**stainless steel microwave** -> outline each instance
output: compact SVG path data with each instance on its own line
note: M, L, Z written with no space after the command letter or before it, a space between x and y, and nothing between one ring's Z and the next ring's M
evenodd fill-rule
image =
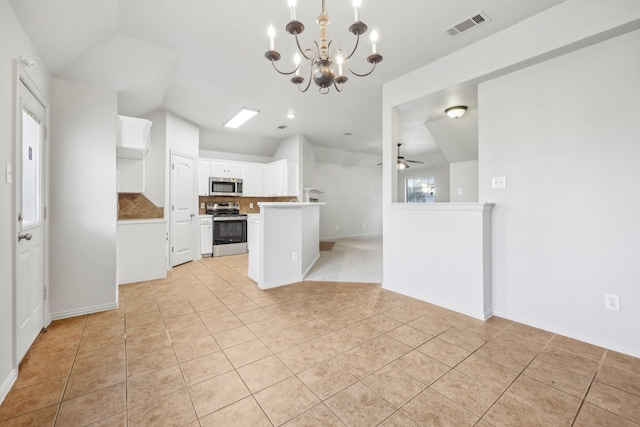
M243 180L239 178L231 178L213 177L209 177L209 196L228 196L239 197L243 195Z

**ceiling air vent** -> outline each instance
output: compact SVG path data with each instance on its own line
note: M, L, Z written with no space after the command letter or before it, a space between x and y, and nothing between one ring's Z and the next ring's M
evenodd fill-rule
M448 35L452 37L456 37L462 33L474 28L490 20L488 16L482 12L480 12L445 30Z
M281 125L276 128L282 130L287 128L289 126L283 125Z

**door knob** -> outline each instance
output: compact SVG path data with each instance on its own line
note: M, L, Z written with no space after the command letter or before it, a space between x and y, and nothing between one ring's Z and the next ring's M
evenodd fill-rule
M20 241L24 239L26 240L30 240L32 239L32 235L28 233L24 234L22 234L18 235L18 241Z

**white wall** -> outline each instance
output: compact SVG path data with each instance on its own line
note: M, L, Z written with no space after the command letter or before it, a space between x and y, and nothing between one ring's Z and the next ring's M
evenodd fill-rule
M273 156L272 161L282 160L286 159L292 161L299 162L302 157L302 148L303 140L302 135L297 134L284 140L280 143Z
M114 91L52 78L50 188L51 192L50 219L50 307L53 318L63 318L117 307L116 264L116 232L117 210L116 175L116 141L117 97Z
M0 348L0 403L16 376L17 361L13 361L13 336L14 326L13 322L14 282L14 244L17 234L15 227L15 203L14 198L15 184L6 183L5 178L6 165L15 165L15 90L16 84L14 68L14 60L23 56L36 61L39 65L29 70L29 74L46 97L49 91L48 71L42 66L42 62L28 38L24 33L11 8L6 0L0 0L0 101L0 162L0 296Z
M497 202L494 217L494 301L497 314L640 357L639 327L640 323L640 197L637 189L640 178L640 55L640 30L482 84L479 89L480 115L480 200ZM604 293L620 294L621 312L605 311ZM491 176L507 176L507 189L500 191L491 189Z
M406 224L396 223L391 204L396 187L394 183L395 107L414 99L473 81L484 81L555 58L639 28L640 24L640 2L633 0L613 0L606 2L596 2L589 0L571 0L558 5L445 57L424 66L383 86L383 208L385 236L406 228ZM585 309L577 306L581 299L564 293L566 289L577 291L580 285L573 284L559 291L564 303L564 313L558 323L546 316L545 327L576 338L599 343L613 349L639 355L638 340L631 344L617 334L603 333L601 329L593 330L591 337L584 337L583 328L575 324L583 319ZM520 115L519 88L513 87L514 91L508 94L509 111L503 115L501 123L507 123L516 116L519 121L524 118L531 124L525 129L538 128L538 115L544 118L547 110L555 111L559 121L557 132L564 135L566 129L574 129L578 135L584 135L580 127L591 121L587 128L591 129L601 120L597 117L584 117L579 120L572 114L568 122L559 119L576 104L573 98L564 98L559 104L551 91L544 91L550 101L540 110L527 109L528 114ZM402 242L392 242L385 238L383 245L383 286L386 287L388 278L398 275L402 264L396 255L408 246L419 248L419 241L410 237ZM617 256L615 276L607 278L606 283L618 286L620 273L628 280L631 274L623 262L627 260L628 239L624 239L611 255L604 257L608 261ZM505 296L503 271L498 269L493 279L497 289L494 295L494 305L499 313L517 312L504 306L516 302L520 297ZM494 268L513 262L513 254L505 252L503 239L507 238L497 229L493 236L493 244L500 248L493 251ZM597 85L592 84L578 98L583 102L588 101L588 108L606 98L608 85L599 81ZM536 299L537 304L531 304L521 320L533 322L551 313L547 311L547 300L543 303ZM534 252L521 252L528 260L517 260L516 263L529 262L530 269L540 269L550 264L544 253ZM616 136L620 132L637 132L637 125L631 122L616 120L616 128L609 123L601 130ZM637 194L627 178L608 189L615 193ZM565 253L565 265L592 271L593 266L575 262L574 252ZM616 325L633 336L627 332L639 321L627 323L627 314L623 313ZM627 217L618 207L608 204L611 214L616 220ZM555 211L554 205L536 199L535 208ZM638 297L625 286L622 302L623 310L625 302ZM592 198L588 204L580 197L585 213L597 203L597 198ZM501 217L500 199L494 199L497 203L494 221L494 228ZM500 153L492 160L509 164L504 152ZM566 197L574 199L576 189L564 187ZM627 96L622 104L626 108L630 101L637 102L638 96ZM611 236L603 240L603 248L612 250ZM518 294L518 283L511 283L508 292ZM479 165L482 177L484 153L481 145ZM570 231L569 236L575 236L573 223L567 223L565 229ZM507 177L507 193L517 183ZM406 277L419 287L420 277ZM637 58L637 49L629 63L633 67ZM563 177L563 168L550 175ZM481 177L480 201L484 200L483 185ZM585 236L574 245L578 248L589 236ZM525 82L524 91L530 91L533 86ZM614 146L618 143L606 136L605 140ZM532 247L541 248L536 236ZM547 137L552 131L545 128L543 137ZM595 221L592 226L595 231L601 224ZM583 274L578 274L572 281L583 279ZM575 315L576 319L567 324L566 319ZM534 215L526 224L535 223ZM482 105L478 111L482 122ZM547 292L545 298L556 296ZM588 251L595 250L591 242ZM526 196L527 203L534 203ZM607 65L603 60L599 67ZM601 308L604 303L600 294ZM586 258L581 254L580 262ZM608 271L612 271L598 261ZM416 219L415 226L421 223Z
M320 196L320 201L327 203L320 208L320 238L325 240L358 235L377 234L382 232L381 189L381 169L377 167L359 167L320 163L316 163L315 180L315 187L323 192ZM363 229L360 224L366 225Z
M214 159L245 162L262 163L268 163L272 161L272 157L249 155L238 153L223 152L219 151L205 150L199 150L199 157L207 159Z
M476 202L479 200L478 179L478 160L471 160L473 161L468 161L452 163L449 165L450 169L450 202ZM462 194L458 195L458 189L461 189Z
M166 190L167 160L166 135L166 130L167 116L166 111L155 111L143 117L152 121L150 143L150 147L145 162L145 177L146 191L145 196L158 207L165 207L169 205L165 198ZM165 208L165 218L168 217L168 212Z
M397 181L398 191L398 202L406 202L405 181L409 178L420 178L433 176L435 184L435 202L439 203L444 202L449 202L450 184L449 185L450 173L450 169L448 164L433 168L424 168L418 169L410 167L411 168L398 171L398 177Z
M316 159L314 147L310 143L304 136L303 138L303 152L301 166L301 178L302 176L301 183L302 188L315 188Z

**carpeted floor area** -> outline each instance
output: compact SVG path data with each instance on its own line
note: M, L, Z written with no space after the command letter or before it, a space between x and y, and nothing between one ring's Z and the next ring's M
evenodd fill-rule
M337 239L332 249L328 251L321 249L320 258L305 277L305 281L357 282L362 283L382 283L382 235L350 238Z

